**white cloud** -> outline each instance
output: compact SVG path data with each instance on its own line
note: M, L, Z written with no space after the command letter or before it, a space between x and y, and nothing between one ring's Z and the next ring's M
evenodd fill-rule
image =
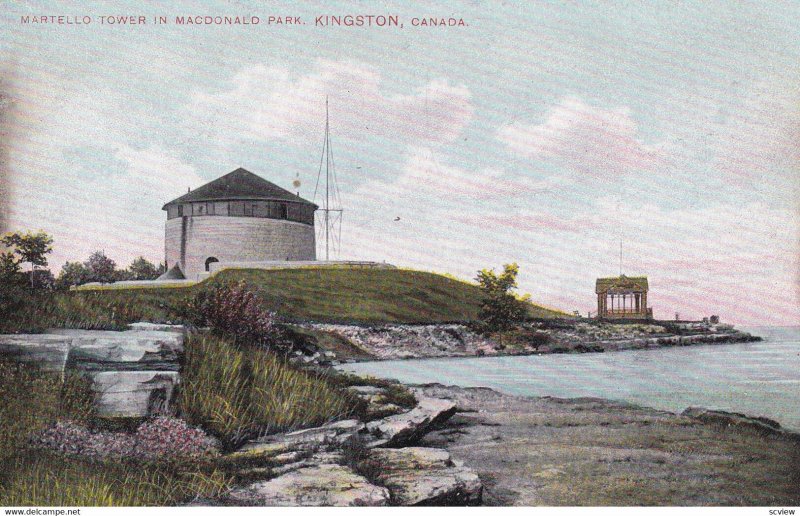
M577 172L590 177L604 178L638 170L651 170L662 162L663 156L658 146L643 144L638 137L638 125L627 108L607 109L590 106L578 98L568 97L563 99L549 111L545 120L539 124L517 122L501 127L496 136L513 153L521 157L549 160L562 164Z
M11 215L11 223L14 228L41 228L54 236L55 248L49 264L56 275L64 261L84 260L91 252L101 249L121 266L126 266L136 257L142 255L154 261L163 261L163 246L165 213L160 209L164 203L186 192L187 187L197 187L205 182L192 167L160 148L136 149L124 145L116 148L113 156L124 164L123 173L107 173L89 178L79 177L77 169L61 168L57 181L37 181L41 171L51 170L55 165L47 155L33 156L24 173L15 175L20 184ZM36 184L36 189L24 188L26 184Z
M325 98L329 98L331 123L335 125L339 138L360 138L366 135L377 135L406 142L429 144L447 142L456 138L472 116L471 94L465 86L455 86L443 79L434 80L412 92L400 95L389 95L381 91L381 74L373 68L360 62L319 60L313 72L297 77L284 67L258 65L244 68L234 76L228 89L215 93L200 91L193 93L190 104L190 120L224 139L237 139L243 135L256 140L282 139L300 135L318 136L325 119Z

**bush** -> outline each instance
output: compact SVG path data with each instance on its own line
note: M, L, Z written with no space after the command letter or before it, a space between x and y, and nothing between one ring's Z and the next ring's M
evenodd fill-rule
M517 287L516 277L520 267L515 263L504 265L504 271L498 276L493 269L484 269L478 272L477 278L482 294L478 328L482 333L489 333L507 330L524 319L526 310L524 303L514 297L511 291Z
M265 307L255 291L251 289L244 282L216 285L198 292L188 308L196 326L208 326L212 332L219 336L227 337L237 344L257 344L264 345L278 351L287 351L291 346L278 325L276 314Z

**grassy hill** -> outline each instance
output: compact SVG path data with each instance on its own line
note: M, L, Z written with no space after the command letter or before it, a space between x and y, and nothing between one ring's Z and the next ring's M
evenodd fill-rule
M284 318L294 321L357 323L432 323L476 320L481 297L478 286L449 277L426 272L392 269L304 268L276 270L226 270L201 283L189 287L113 289L71 292L57 295L44 306L39 304L33 322L44 327L60 326L88 328L114 328L139 320L163 322L180 320L182 309L198 291L219 283L242 281L255 288L267 304ZM560 317L566 314L527 303L530 316L540 318ZM21 321L18 327L25 331L26 324ZM5 331L15 331L12 326Z

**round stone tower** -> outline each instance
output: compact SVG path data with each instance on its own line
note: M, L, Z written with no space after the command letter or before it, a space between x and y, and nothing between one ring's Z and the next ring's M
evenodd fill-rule
M289 260L316 260L314 217L316 205L244 169L239 168L164 205L163 209L167 212L165 246L166 264L170 274L195 279L201 274L210 270L212 263L280 261Z

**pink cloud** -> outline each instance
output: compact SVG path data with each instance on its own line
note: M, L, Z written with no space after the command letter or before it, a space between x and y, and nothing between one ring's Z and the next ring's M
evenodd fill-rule
M244 133L250 138L263 140L288 138L300 135L318 136L325 119L325 98L329 98L331 123L336 127L339 138L359 138L369 135L378 135L417 144L434 144L453 141L472 117L471 92L463 85L451 85L446 79L436 79L407 94L387 95L381 88L382 75L374 68L361 62L320 60L312 73L295 77L288 69L258 65L242 69L233 78L229 87L223 91L214 93L199 91L192 96L189 108L192 123L211 124L221 136L228 138Z
M411 149L408 158L396 183L397 188L417 194L424 192L437 196L446 195L450 198L461 197L477 200L484 200L499 197L513 197L540 190L541 185L528 180L523 176L513 177L498 169L486 167L478 170L469 170L447 164L437 153L428 148L415 147Z
M605 109L591 106L576 98L566 97L550 110L544 122L537 124L517 122L501 127L496 136L513 153L521 157L551 160L561 163L582 174L594 177L606 177L638 170L650 170L662 164L664 158L658 146L644 144L637 138L638 126L627 108Z
M492 213L479 216L457 216L455 220L480 227L504 228L522 231L539 231L546 230L567 233L579 233L600 227L596 220L587 216L569 217L563 217L543 212L541 213L520 213L506 214Z

